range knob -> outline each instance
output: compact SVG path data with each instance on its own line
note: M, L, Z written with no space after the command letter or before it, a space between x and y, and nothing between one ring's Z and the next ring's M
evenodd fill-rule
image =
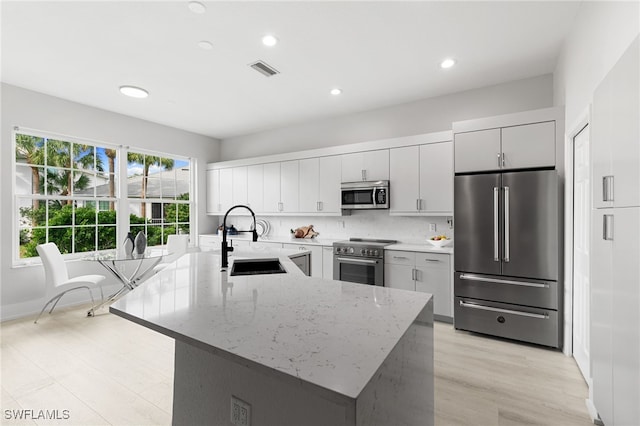
M376 250L373 250L373 255L377 257L378 255L379 257L379 252L376 248Z
M355 251L353 247L349 247L348 249L348 253L350 254L354 254Z
M367 250L365 249L361 249L360 254L364 256L367 255Z

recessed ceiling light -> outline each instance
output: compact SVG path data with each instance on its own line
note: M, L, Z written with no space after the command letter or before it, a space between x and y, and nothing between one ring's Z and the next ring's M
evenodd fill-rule
M440 65L441 67L441 68L445 69L450 68L455 65L456 61L455 60L451 58L447 58L442 61Z
M262 39L262 43L267 46L271 46L270 47L275 45L278 43L278 39L275 36L271 35L265 35Z
M330 91L331 95L340 95L342 92L342 90L338 88L335 88Z
M199 41L198 44L199 47L204 50L209 50L213 49L213 45L211 42L204 40L203 41Z
M148 97L149 93L144 89L138 87L132 86L128 86L124 85L126 86L120 86L119 90L123 94L130 97L139 98L144 98Z
M205 13L206 9L205 5L199 2L195 1L190 1L188 4L189 9L193 12L199 14L201 14Z

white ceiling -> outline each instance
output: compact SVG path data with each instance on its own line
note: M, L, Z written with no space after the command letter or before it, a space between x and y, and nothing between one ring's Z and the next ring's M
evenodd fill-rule
M3 82L116 112L218 138L226 138L301 122L373 109L552 72L564 38L579 7L579 2L534 1L530 2L458 2L400 1L286 2L203 1L207 12L198 15L190 11L187 2L148 1L138 2L114 1L2 1L1 77ZM143 87L151 93L145 101L121 96L117 87L127 84ZM247 66L260 58L282 73L268 79ZM271 49L261 44L261 37L268 32L278 36L280 43ZM459 61L453 69L441 70L438 63L448 55ZM203 39L212 42L213 50L203 50L196 44ZM343 88L343 95L333 96L328 93L333 86Z

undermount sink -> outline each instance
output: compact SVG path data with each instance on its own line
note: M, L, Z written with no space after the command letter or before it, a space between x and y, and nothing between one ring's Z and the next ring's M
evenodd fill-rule
M231 276L244 275L277 274L280 273L286 273L286 271L277 258L267 258L265 259L236 259L233 264L230 274Z

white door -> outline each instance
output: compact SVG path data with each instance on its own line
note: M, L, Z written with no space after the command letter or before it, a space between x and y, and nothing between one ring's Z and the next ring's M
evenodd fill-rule
M280 162L281 171L280 178L280 199L282 212L295 213L299 211L299 160Z
M319 207L321 212L326 213L340 213L341 203L341 195L340 191L341 183L341 160L340 156L329 156L327 157L321 157L319 161Z
M391 184L393 188L390 195L390 212L415 213L419 211L419 194L420 190L419 185L420 162L419 149L418 145L406 147L390 149L390 155L389 159Z
M264 212L271 213L279 212L280 200L280 183L281 179L280 162L276 163L268 163L263 165L263 174L264 178L263 185L263 202Z
M574 164L573 237L573 251L574 255L573 270L573 355L585 379L589 382L591 376L590 369L590 356L589 352L590 344L590 286L589 265L591 192L590 181L590 162L589 129L586 125L574 138Z
M320 183L319 182L319 158L311 158L299 160L299 211L306 213L316 213L319 209L319 196L318 192Z
M453 179L454 175L453 166L453 146L452 142L443 142L420 146L420 207L423 212L430 213L441 213L444 215L451 215L453 211Z
M247 204L256 214L264 212L264 193L263 189L264 173L264 168L263 164L259 164L255 165L247 166Z

